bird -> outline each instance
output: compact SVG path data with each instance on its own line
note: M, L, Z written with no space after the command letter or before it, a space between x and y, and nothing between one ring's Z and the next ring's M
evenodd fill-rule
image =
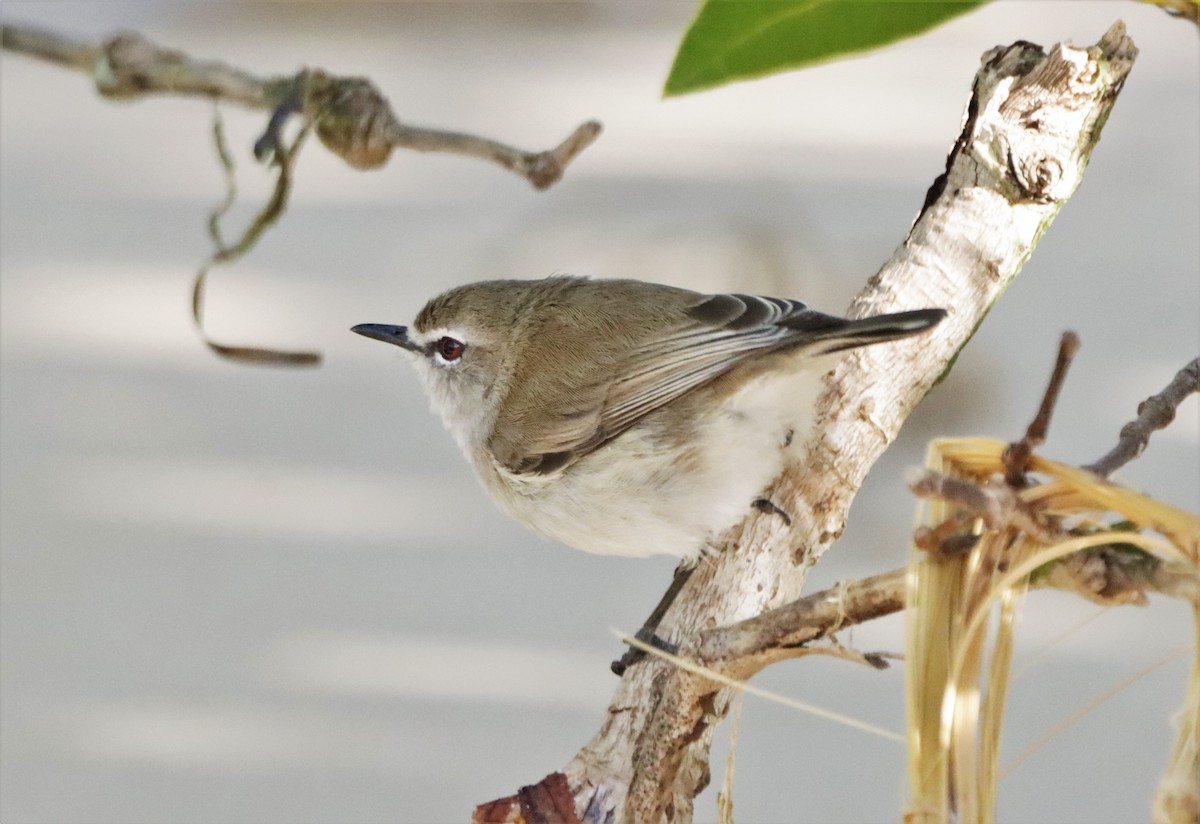
M811 427L821 379L848 349L915 336L937 325L948 313L933 307L851 320L815 311L801 301L744 294L708 294L650 282L557 275L534 280L489 280L452 288L428 301L410 326L368 323L351 327L355 333L400 347L416 369L434 409L474 469L487 493L501 509L539 534L586 552L631 557L666 554L680 559L676 580L655 613L660 620L687 576L724 533L764 500L763 493L782 468L784 445ZM638 637L654 639L654 628L648 620Z

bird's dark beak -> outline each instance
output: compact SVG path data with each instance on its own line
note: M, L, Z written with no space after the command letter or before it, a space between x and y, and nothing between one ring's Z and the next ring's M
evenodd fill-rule
M369 323L353 326L351 331L372 339L395 345L412 352L424 355L424 350L407 337L407 327L394 325Z

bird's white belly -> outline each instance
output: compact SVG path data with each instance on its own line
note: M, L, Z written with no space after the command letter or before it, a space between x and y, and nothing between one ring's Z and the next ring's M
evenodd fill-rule
M491 494L504 509L534 530L573 547L593 553L625 556L670 555L693 561L726 530L741 520L781 469L784 440L789 429L804 432L811 423L812 387L803 375L785 374L753 381L696 423L691 437L679 444L664 436L651 421L635 427L556 475L533 477L481 473Z

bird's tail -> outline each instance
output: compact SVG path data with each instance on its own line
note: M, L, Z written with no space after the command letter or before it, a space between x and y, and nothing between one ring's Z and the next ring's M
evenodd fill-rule
M838 319L824 328L808 330L813 334L812 340L818 350L824 353L833 353L872 344L905 338L925 331L937 325L948 315L944 309L922 309L881 315L859 319Z

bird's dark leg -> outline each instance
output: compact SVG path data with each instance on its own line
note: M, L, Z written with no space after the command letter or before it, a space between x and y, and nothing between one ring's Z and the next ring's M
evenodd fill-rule
M655 608L635 635L636 639L653 647L672 653L677 652L677 647L655 636L659 625L679 593L694 572L698 564L688 565L682 564L676 569L673 581ZM641 649L630 647L619 659L611 663L611 671L618 676L622 676L628 667L645 657L646 653Z

